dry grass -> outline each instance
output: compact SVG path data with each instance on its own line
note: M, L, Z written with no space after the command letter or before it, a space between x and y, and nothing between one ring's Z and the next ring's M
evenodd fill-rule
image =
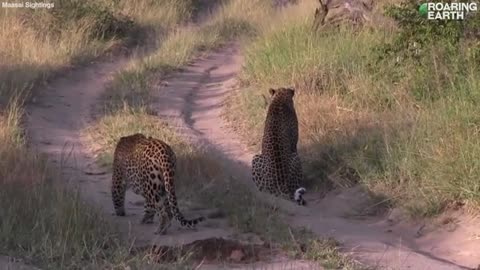
M171 28L191 18L192 1L144 1L129 2L119 0L116 7L109 1L84 2L74 1L63 1L54 12L44 10L33 12L26 10L0 9L0 94L0 186L0 253L23 258L27 261L46 269L190 269L186 260L167 265L153 264L142 254L130 255L130 244L125 242L116 233L115 227L102 216L100 211L82 201L77 192L66 188L62 183L58 170L50 167L42 156L27 149L21 125L23 114L23 102L33 87L41 85L46 79L68 67L101 55L117 43L121 43L132 34L124 31L131 27L144 26ZM150 16L141 16L148 9ZM90 4L102 9L88 8ZM129 20L119 13L128 14ZM113 24L117 30L109 29Z
M138 24L142 26L165 29L172 29L179 25L179 24L189 22L197 9L196 2L199 1L189 0L161 0L159 1L143 0L141 1L120 1L117 7L114 8L120 12L132 18Z
M133 35L138 39L137 33L146 27L155 28L157 32L164 32L190 19L192 15L193 2L188 0L164 1L155 1L144 0L140 1L119 1L115 6L108 1L87 1L83 3L76 1L63 1L61 5L51 10L40 10L36 12L20 9L0 9L0 55L2 59L0 66L0 98L4 99L20 90L29 90L34 83L42 82L53 74L78 63L83 62L103 54L114 46L122 42L121 38L127 38Z
M267 95L267 88L292 85L297 88L296 107L300 123L300 150L305 161L307 179L312 186L343 186L348 184L352 178L358 179L376 194L387 197L393 202L408 209L415 215L429 215L437 213L454 201L461 201L478 209L480 194L478 182L480 149L476 140L478 111L475 99L479 93L478 65L468 55L468 50L461 50L458 55L449 54L439 49L431 49L421 63L405 62L398 64L392 59L377 63L378 53L374 51L377 46L392 39L395 35L391 27L370 29L354 34L347 29L340 29L333 32L313 33L311 28L313 16L309 2L304 2L298 6L284 10L285 14L304 14L304 17L292 16L288 24L282 24L283 19L265 18L272 22L270 27L251 44L247 47L246 62L242 77L244 89L233 96L224 112L238 130L246 134L250 145L258 151L266 108L262 95Z

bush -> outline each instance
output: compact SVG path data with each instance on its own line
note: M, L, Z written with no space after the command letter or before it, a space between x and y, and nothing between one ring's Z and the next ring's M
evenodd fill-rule
M386 55L391 55L392 53L396 55L400 54L407 57L419 56L421 48L431 45L442 47L448 49L451 53L458 52L457 47L462 40L475 36L480 28L480 16L477 14L470 14L466 16L465 20L428 20L419 13L419 4L417 0L406 0L398 6L387 6L386 11L386 15L394 19L397 23L399 28L399 32L392 43L383 46L382 53L386 53ZM443 2L451 2L449 1L440 1Z

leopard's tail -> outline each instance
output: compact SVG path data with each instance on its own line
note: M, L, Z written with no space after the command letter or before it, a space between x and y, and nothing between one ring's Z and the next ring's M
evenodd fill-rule
M174 185L174 168L171 168L163 170L163 174L165 185L165 189L167 194L167 198L173 215L180 223L182 227L192 228L200 222L204 221L205 219L203 216L198 218L192 219L186 219L180 211L178 207L175 190Z
M306 193L306 189L303 187L297 188L294 194L294 200L300 205L306 205L306 201L304 200L303 195Z

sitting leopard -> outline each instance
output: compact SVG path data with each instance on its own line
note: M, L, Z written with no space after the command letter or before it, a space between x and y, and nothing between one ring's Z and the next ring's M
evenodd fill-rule
M254 183L260 191L272 193L273 195L295 200L299 205L305 205L306 203L303 196L307 190L299 185L303 177L301 162L297 153L298 131L298 122L294 105L293 100L295 89L291 88L280 88L278 89L269 89L271 99L266 118L263 137L261 154L255 155L252 161L252 175Z
M169 145L160 140L137 133L126 137L121 137L115 149L114 155L113 168L112 185L111 189L114 208L117 216L125 216L124 202L126 189L132 187L133 192L145 198L144 211L144 215L141 224L152 223L156 212L163 218L155 234L165 234L167 229L170 225L173 216L184 226L192 228L198 223L204 220L204 216L190 220L185 219L181 212L179 211L174 187L174 179L176 162L176 158L175 154Z

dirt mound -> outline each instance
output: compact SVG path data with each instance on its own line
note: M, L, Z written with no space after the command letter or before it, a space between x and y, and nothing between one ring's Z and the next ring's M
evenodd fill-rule
M212 238L210 239L198 240L189 244L175 247L167 246L161 246L155 245L148 249L149 256L157 263L178 261L182 258L188 258L194 261L201 261L205 263L227 262L234 263L241 263L248 264L267 260L275 254L275 251L270 249L267 244L260 245L256 244L245 244L235 240L220 238Z

